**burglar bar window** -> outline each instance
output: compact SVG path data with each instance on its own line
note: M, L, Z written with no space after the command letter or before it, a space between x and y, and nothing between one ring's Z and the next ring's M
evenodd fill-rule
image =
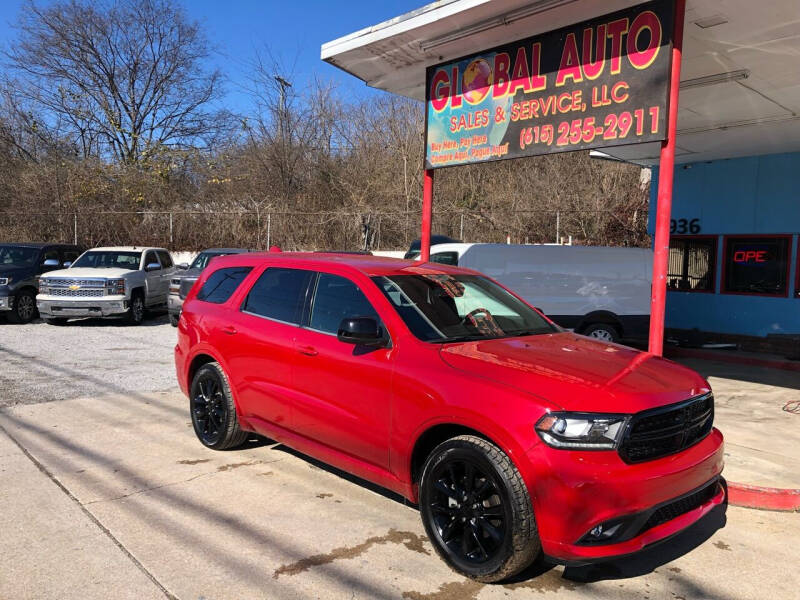
M779 296L785 297L788 293L788 271L791 240L790 236L775 236L771 237L728 237L725 241L725 272L722 289L723 293L732 293L758 295Z
M717 238L672 238L670 242L669 263L667 281L668 290L674 291L697 292L715 292L716 251Z

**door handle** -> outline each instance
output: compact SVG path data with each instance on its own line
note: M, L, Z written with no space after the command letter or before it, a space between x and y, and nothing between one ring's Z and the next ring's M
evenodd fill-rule
M318 352L314 347L310 346L299 346L298 351L302 354L309 356L315 356L319 353Z
M237 333L237 331L235 327L231 326L225 326L220 330L224 333L228 335L233 335Z

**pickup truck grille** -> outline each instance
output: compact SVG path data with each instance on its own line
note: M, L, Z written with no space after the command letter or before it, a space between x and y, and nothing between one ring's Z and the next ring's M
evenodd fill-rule
M49 295L63 297L103 297L106 291L102 288L79 289L74 291L67 288L54 288L49 291Z
M711 430L713 424L714 408L713 394L709 393L683 402L642 412L633 416L619 449L619 454L626 463L637 463L655 459L677 453L701 441Z
M197 277L190 278L185 278L181 279L179 294L181 299L185 299L191 289L196 281L197 281Z
M74 285L81 286L81 288L105 288L105 280L101 279L46 279L42 282L48 286L69 288L69 287Z

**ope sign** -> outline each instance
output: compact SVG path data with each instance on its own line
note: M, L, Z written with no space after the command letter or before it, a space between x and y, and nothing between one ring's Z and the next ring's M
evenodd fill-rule
M683 218L679 219L672 219L670 225L670 234L684 234L688 233L693 234L698 234L701 230L700 219L696 218L689 220Z

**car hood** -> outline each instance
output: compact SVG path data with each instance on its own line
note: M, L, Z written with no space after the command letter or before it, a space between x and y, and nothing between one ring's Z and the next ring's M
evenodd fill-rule
M77 267L75 268L63 269L49 272L42 276L44 278L62 278L66 279L87 278L120 278L136 272L128 269L116 268L99 268Z
M192 268L179 271L173 274L172 278L189 279L193 278L198 279L202 271L202 270L198 268Z
M571 411L632 413L680 401L710 391L707 382L697 373L685 367L653 355L615 344L609 344L572 333L556 333L541 335L450 344L443 345L440 352L442 360L453 368L509 385Z

